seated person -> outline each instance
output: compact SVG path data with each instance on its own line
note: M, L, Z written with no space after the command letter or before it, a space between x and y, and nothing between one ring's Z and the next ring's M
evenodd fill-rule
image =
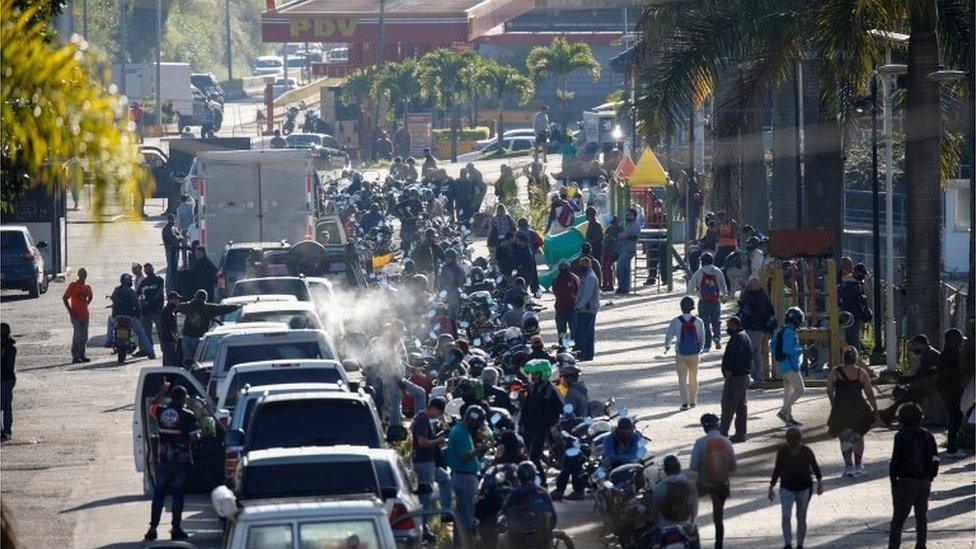
M603 440L604 454L604 461L610 470L624 464L637 462L639 451L639 435L636 434L633 422L629 417L623 417L618 420L617 427Z
M919 334L910 341L910 350L918 358L915 368L907 375L899 376L897 387L892 390L893 404L889 407L879 412L879 418L888 425L894 421L898 407L907 402L913 402L920 405L937 390L936 379L936 374L941 355L939 351L930 345L927 337L923 334Z
M543 548L550 547L552 543L552 531L556 523L556 512L548 493L537 484L538 471L532 461L523 461L516 469L518 484L509 495L503 506L502 512L506 517L508 525L507 546L511 548Z

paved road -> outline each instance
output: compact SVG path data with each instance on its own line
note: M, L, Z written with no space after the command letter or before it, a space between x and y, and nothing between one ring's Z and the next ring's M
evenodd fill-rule
M71 365L69 359L70 328L59 299L65 284L55 283L43 297L29 301L16 292L2 292L0 314L12 325L19 350L19 378L14 401L14 441L3 445L1 494L25 547L137 547L148 523L149 505L133 467L131 433L132 406L138 369L159 363L140 359L121 366L100 345L104 331L106 296L133 259L163 264L158 217L144 222L119 222L96 226L86 222L85 211L70 214L68 227L73 267L87 266L95 294L90 346L91 364ZM622 299L605 296L597 331L597 360L584 366L584 375L594 398L613 395L630 408L652 440L650 450L658 455L676 451L686 465L691 442L701 433L696 423L701 412L716 411L721 387L717 352L706 356L702 366L700 406L693 411L679 412L673 357L662 355L660 344L667 323L675 313L679 293L667 294L656 288L639 288L636 294ZM824 434L828 405L823 389L811 389L795 410L826 474L825 494L811 503L807 546L884 547L891 503L886 472L894 432L884 429L873 431L867 438L867 475L844 479L837 443ZM750 394L750 441L735 447L741 459L726 512L727 547L776 547L779 543L779 505L763 499L775 449L784 431L774 416L781 395L774 389ZM934 485L930 509L930 547L974 547L976 462L971 458L945 463ZM558 503L560 525L570 531L581 548L599 546L599 533L590 502ZM185 526L199 545L214 546L220 531L205 495L189 498ZM712 538L709 502L702 500L700 522L707 546ZM551 337L554 328L550 312L542 314L544 334ZM161 203L152 202L150 212L161 212ZM159 531L165 535L169 525L165 522Z

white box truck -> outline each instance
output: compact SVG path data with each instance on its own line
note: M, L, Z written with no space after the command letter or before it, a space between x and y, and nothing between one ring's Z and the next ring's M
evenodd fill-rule
M189 63L165 62L160 66L161 76L160 96L163 101L172 100L175 110L185 117L193 115L193 97L191 83L191 68ZM124 90L125 95L131 100L146 102L154 101L156 94L156 63L130 63L125 66L125 85L122 84L121 65L117 64L113 66L113 79L119 89L120 94Z
M253 150L200 152L197 158L200 193L198 220L201 244L206 246L208 254L217 262L228 242L264 242L286 240L295 244L307 236L315 234L315 174L312 158L308 150L270 149L266 150Z

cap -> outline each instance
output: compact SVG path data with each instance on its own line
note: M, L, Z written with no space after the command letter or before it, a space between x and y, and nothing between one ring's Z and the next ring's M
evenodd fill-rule
M176 291L171 291L167 293L167 298L173 298L182 299L181 295Z

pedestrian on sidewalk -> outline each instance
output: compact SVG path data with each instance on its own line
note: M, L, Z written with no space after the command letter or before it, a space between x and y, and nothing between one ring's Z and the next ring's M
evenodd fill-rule
M168 214L166 223L162 229L162 241L164 248L167 268L166 273L166 290L171 291L175 288L176 278L176 274L179 264L179 255L181 247L181 234L176 226L176 216L173 214Z
M162 310L164 302L164 280L155 273L154 266L150 263L146 263L143 268L145 275L141 282L137 285L137 293L140 302L142 315L141 322L148 338L152 343L152 332L154 323L158 329L159 316Z
M729 340L724 352L721 367L724 380L721 401L721 414L720 431L723 436L728 436L729 428L735 416L735 433L731 440L737 443L746 441L747 431L747 396L752 358L750 337L742 329L742 323L738 317L733 316L727 320L727 329Z
M810 448L802 444L802 433L797 427L790 427L786 433L786 446L778 450L768 492L768 499L774 502L774 490L776 483L780 481L779 493L781 504L782 530L785 549L793 549L792 513L795 505L797 522L796 529L796 548L802 549L806 531L806 518L808 506L813 494L812 474L817 478L816 495L823 494L822 474L814 454Z
M709 252L701 255L701 266L688 281L686 294L691 295L697 293L699 312L705 325L705 331L704 352L710 351L714 340L715 349L720 351L721 327L721 304L728 294L724 273L714 265L714 258Z
M12 437L12 402L13 390L16 383L16 371L15 366L17 350L15 345L16 341L11 336L11 329L9 323L0 323L0 411L3 415L2 422L2 430L0 430L0 440L9 441Z
M740 294L738 315L741 320L742 326L749 338L752 356L751 373L753 384L751 388L757 388L765 379L764 365L768 356L767 343L776 326L775 312L770 298L755 276L748 280L746 290Z
M583 271L581 264L582 258L588 258L590 262L590 267L596 277L601 289L603 284L602 277L603 272L601 264L593 253L592 248L588 242L584 242L581 246L580 255L570 263L570 268L572 272L582 279Z
M731 442L719 431L719 417L707 412L701 417L700 422L706 434L695 441L691 454L689 468L697 473L697 488L699 494L707 494L711 497L713 521L715 528L715 549L723 548L724 530L724 507L730 493L730 476L737 469L736 457Z
M576 297L575 314L574 338L579 352L579 361L592 361L595 353L595 325L597 313L600 306L599 281L591 265L590 257L583 257L580 261L582 272L579 289Z
M631 208L626 212L625 223L617 238L616 244L617 258L617 295L626 295L630 293L631 262L636 254L637 242L641 229L641 225L637 218L638 214L636 208Z
M604 230L597 218L597 209L593 206L588 206L585 211L587 223L587 228L585 234L585 240L590 246L593 258L602 258L602 254L604 237Z
M839 438L845 468L843 473L846 477L863 474L864 436L878 419L878 408L869 375L858 364L859 353L855 347L849 346L843 351L843 365L833 368L827 378L826 391L831 403L831 411L827 422L829 435Z
M939 358L937 369L937 383L949 417L946 451L944 455L951 458L965 457L966 453L961 451L958 446L958 436L963 419L960 403L970 377L968 372L973 366L972 362L966 364L961 359L964 338L961 331L957 329L950 329L945 332L943 349Z
M174 291L170 291L167 296L166 305L161 309L157 323L157 331L160 342L163 366L183 366L183 362L180 347L179 329L176 317L176 312L180 302L180 295Z
M925 547L927 534L927 514L931 483L938 474L939 462L936 443L933 435L921 427L923 415L920 407L913 403L907 403L898 408L899 431L895 436L894 445L889 467L893 505L893 516L890 524L889 549L896 549L900 546L903 527L910 511L914 510L916 526L916 547Z
M71 351L72 357L72 363L80 363L91 362L86 355L86 346L88 339L88 331L90 315L88 307L93 298L92 288L86 283L87 271L84 267L77 270L77 279L69 284L62 297L63 302L68 312L73 330Z
M784 315L784 323L773 339L773 357L777 362L784 386L783 391L783 404L776 416L789 426L803 425L792 417L792 407L805 393L804 381L800 369L800 356L802 351L797 334L797 331L802 324L804 316L803 312L797 307L790 307Z
M557 332L557 338L561 341L574 330L574 322L576 299L580 286L580 279L570 271L570 263L564 259L558 263L558 273L552 284L552 292L555 297L554 309L555 313L555 321Z
M614 266L618 255L616 249L618 238L621 231L622 227L617 216L612 216L611 220L604 232L602 248L602 254L600 258L602 269L601 277L602 283L601 291L610 292L614 291Z
M672 320L666 333L664 345L665 353L669 352L672 339L677 338L675 360L679 383L679 390L682 402L680 410L685 410L696 405L698 388L697 375L702 344L705 336L703 321L690 313L695 307L694 299L688 296L681 298L680 306L682 314Z

